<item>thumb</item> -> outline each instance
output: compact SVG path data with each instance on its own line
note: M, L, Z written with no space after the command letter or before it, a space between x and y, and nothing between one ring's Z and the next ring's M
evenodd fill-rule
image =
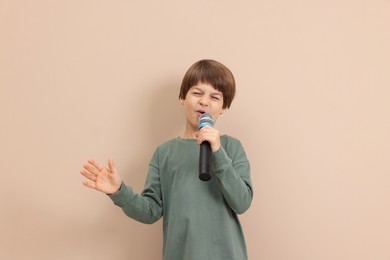
M110 173L114 173L116 170L113 160L110 158L108 161L108 165L109 167Z

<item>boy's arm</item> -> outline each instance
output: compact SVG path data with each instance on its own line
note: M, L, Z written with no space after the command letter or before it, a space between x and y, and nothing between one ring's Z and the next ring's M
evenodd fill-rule
M154 156L150 165L149 166L149 170L143 192L140 194L135 193L132 188L123 183L118 192L114 194L108 195L111 198L115 205L119 206L127 216L136 220L143 223L150 224L155 222L162 217L162 201L160 183L159 171L157 167L153 162L156 156Z
M225 199L232 210L239 214L244 213L250 206L253 197L253 193L250 175L250 165L243 148L240 142L237 140L234 142L229 144L229 150L230 158L222 145L217 151L213 153L213 171Z

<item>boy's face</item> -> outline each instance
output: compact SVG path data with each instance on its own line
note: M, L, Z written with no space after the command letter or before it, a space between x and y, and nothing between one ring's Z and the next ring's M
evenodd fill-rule
M180 99L180 103L183 105L186 118L186 122L187 126L197 130L198 128L198 122L199 118L202 113L208 113L212 115L215 123L220 115L227 110L222 108L223 104L223 93L217 90L210 84L198 83L198 84L190 88L186 95L186 99Z

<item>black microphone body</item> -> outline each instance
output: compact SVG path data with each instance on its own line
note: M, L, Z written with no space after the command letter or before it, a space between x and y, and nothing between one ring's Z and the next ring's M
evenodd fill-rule
M199 166L199 179L203 181L207 181L211 179L211 160L212 156L210 143L206 141L205 141L200 144ZM200 129L206 125L213 126L213 119L211 115L206 113L205 113L200 116L198 128Z
M211 169L211 147L209 142L205 141L200 144L199 169L199 179L203 181L207 181L211 179L211 173L210 175Z

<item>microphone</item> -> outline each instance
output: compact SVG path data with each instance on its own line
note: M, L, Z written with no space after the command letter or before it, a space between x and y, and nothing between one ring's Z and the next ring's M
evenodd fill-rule
M207 181L210 180L211 176L211 147L209 142L205 141L200 144L199 169L199 179L203 181ZM203 113L199 118L198 129L200 129L205 126L209 126L213 127L214 124L213 121L212 115L205 113Z

